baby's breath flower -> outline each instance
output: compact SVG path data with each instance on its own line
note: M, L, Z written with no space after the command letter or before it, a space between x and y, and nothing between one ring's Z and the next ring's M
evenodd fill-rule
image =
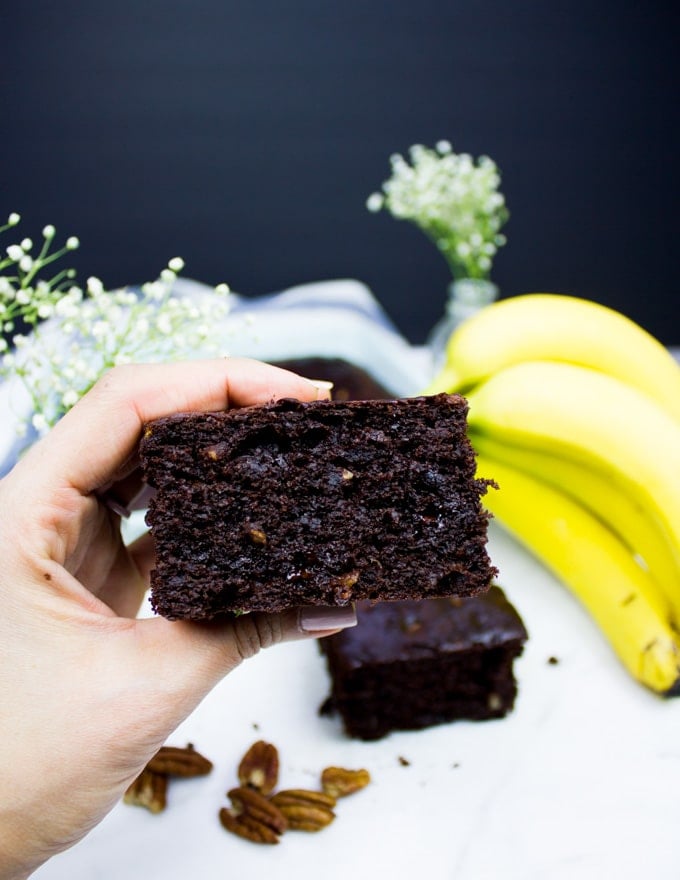
M12 260L16 262L20 261L24 255L22 248L18 245L11 245L6 248L6 252L10 258Z
M30 426L39 434L44 433L85 394L106 370L118 364L178 359L221 353L224 334L222 323L230 308L229 289L226 284L217 285L216 295L197 302L174 293L177 274L185 267L181 257L173 257L155 281L134 289L107 291L99 278L92 276L87 279L85 290L70 281L76 276L73 269L63 270L48 280L37 277L42 268L80 245L76 236L69 237L62 249L49 253L55 233L54 225L46 225L42 231L44 242L38 255L32 258L29 254L34 244L28 238L6 248L8 258L3 265L11 267L7 276L0 275L0 323L6 335L14 334L11 351L6 339L0 337L0 378L15 376L25 384L33 402L33 415L18 427L24 435ZM19 222L19 215L11 215L2 232ZM14 333L18 318L23 332Z
M38 315L41 319L46 319L50 317L54 312L54 304L47 302L40 304L37 311Z
M13 211L9 216L7 221L7 225L11 227L16 225L20 222L21 218L19 214Z
M496 164L487 156L481 156L476 162L470 154L455 154L449 141L439 140L434 150L415 144L409 150L409 162L399 153L390 158L392 176L382 184L382 192L374 193L367 199L367 208L375 213L385 207L394 217L412 221L430 237L446 258L454 277L488 278L492 265L491 258L507 239L498 232L509 216L503 195L498 191L500 176Z
M384 197L379 193L375 192L370 195L367 200L366 205L368 210L375 213L382 209L384 205Z
M168 314L163 314L157 318L156 323L156 328L160 334L164 336L168 336L172 331L172 323Z
M64 393L62 400L63 406L68 409L75 405L79 399L79 395L74 389L70 389Z
M166 296L166 289L164 285L158 281L152 282L145 283L142 287L143 294L149 299L153 301L159 302Z
M98 278L94 276L90 276L87 280L86 284L87 292L92 296L102 293L104 289L102 281Z
M34 428L40 435L46 432L49 426L46 418L43 413L37 413L32 416L31 422Z

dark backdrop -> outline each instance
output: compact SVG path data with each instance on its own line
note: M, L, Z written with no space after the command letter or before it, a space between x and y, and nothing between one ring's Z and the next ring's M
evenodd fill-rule
M20 211L35 235L47 221L83 241L74 261L81 274L98 274L108 286L149 280L176 253L186 258L187 275L209 283L226 280L241 293L257 294L300 282L351 276L368 283L405 335L420 342L442 311L448 269L433 247L415 227L365 210L365 199L389 175L388 155L447 137L457 151L490 154L500 165L511 216L506 247L497 258L493 275L504 296L537 289L579 294L623 309L667 343L680 344L677 255L678 148L677 119L678 4L624 0L416 0L233 0L80 0L4 2L0 27L2 123L2 212Z

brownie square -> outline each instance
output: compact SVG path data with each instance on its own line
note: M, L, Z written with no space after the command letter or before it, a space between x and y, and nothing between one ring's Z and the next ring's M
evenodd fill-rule
M146 517L156 544L156 566L151 578L153 607L167 618L208 619L225 612L276 611L303 605L346 605L361 599L394 599L473 595L487 589L494 573L486 549L488 517L480 502L488 482L475 479L475 458L466 433L467 402L458 395L442 395L401 400L299 402L289 399L266 405L216 413L186 413L158 420L147 425L140 449L146 479L158 490Z
M415 730L460 719L481 720L502 717L512 709L517 689L513 671L513 660L522 652L527 633L521 619L500 588L494 585L485 595L467 599L446 598L426 600L358 604L358 626L320 640L319 645L326 658L332 684L331 694L323 711L338 711L348 736L374 741L395 730Z
M339 358L305 357L278 362L276 365L302 375L332 382L333 387L332 396L335 401L389 399L395 397L384 386L365 370L345 360Z

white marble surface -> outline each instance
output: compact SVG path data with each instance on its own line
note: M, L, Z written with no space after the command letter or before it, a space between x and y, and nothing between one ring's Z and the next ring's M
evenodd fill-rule
M232 673L173 735L172 744L192 742L216 763L211 776L172 785L166 812L154 817L142 809L121 805L83 842L37 871L38 880L130 880L138 878L222 880L227 877L345 880L373 876L402 880L418 876L432 880L599 880L678 876L680 807L676 784L680 774L680 700L664 701L630 680L590 620L563 587L497 527L492 528L491 551L505 589L521 613L531 635L524 654L516 664L520 692L514 712L505 719L485 723L458 722L415 733L397 733L375 743L352 742L342 734L339 723L316 714L329 686L324 665L314 643L297 643L267 650ZM281 786L313 786L321 768L330 764L369 768L374 780L370 787L338 804L336 823L317 835L289 832L278 847L261 848L223 832L216 818L243 752L258 737L276 743L282 758ZM400 766L399 755L410 760L410 767ZM560 659L556 666L546 662L551 655Z
M416 876L433 880L635 880L641 877L680 877L680 797L680 699L664 702L631 680L580 606L543 567L494 524L489 545L502 584L525 620L530 636L524 655L515 665L520 692L514 712L504 720L483 723L459 722L415 733L398 733L376 743L354 742L343 735L338 721L319 717L317 710L329 690L324 663L314 643L297 643L268 650L242 666L213 691L170 739L173 744L192 742L216 764L210 777L171 784L168 810L159 816L121 804L81 843L35 873L37 880L169 880L279 877L306 880L377 877L404 880ZM243 752L258 737L274 742L281 750L283 787L313 787L322 768L330 764L369 768L374 780L369 788L339 803L335 823L319 834L288 833L278 847L257 847L224 832L216 819ZM365 358L398 393L415 393L425 372L421 353L409 348L373 310L368 292L355 282L336 282L329 292L353 303L351 315L341 305L326 324L304 312L310 288L293 291L283 303L293 311L275 319L257 318L259 337L244 353L277 358L289 333L299 334L290 355L318 345L321 333L328 354ZM0 387L0 441L11 439L8 401ZM374 323L370 326L356 316L362 312Z

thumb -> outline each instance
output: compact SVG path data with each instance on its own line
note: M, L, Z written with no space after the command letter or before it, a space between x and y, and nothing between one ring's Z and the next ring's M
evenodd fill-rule
M154 691L158 688L157 720L169 733L186 718L216 684L243 661L255 655L261 650L283 642L327 636L358 623L353 606L339 607L310 606L277 613L259 613L245 614L225 622L169 621L161 617L140 620L136 623L139 660L144 667L146 680L154 682Z

